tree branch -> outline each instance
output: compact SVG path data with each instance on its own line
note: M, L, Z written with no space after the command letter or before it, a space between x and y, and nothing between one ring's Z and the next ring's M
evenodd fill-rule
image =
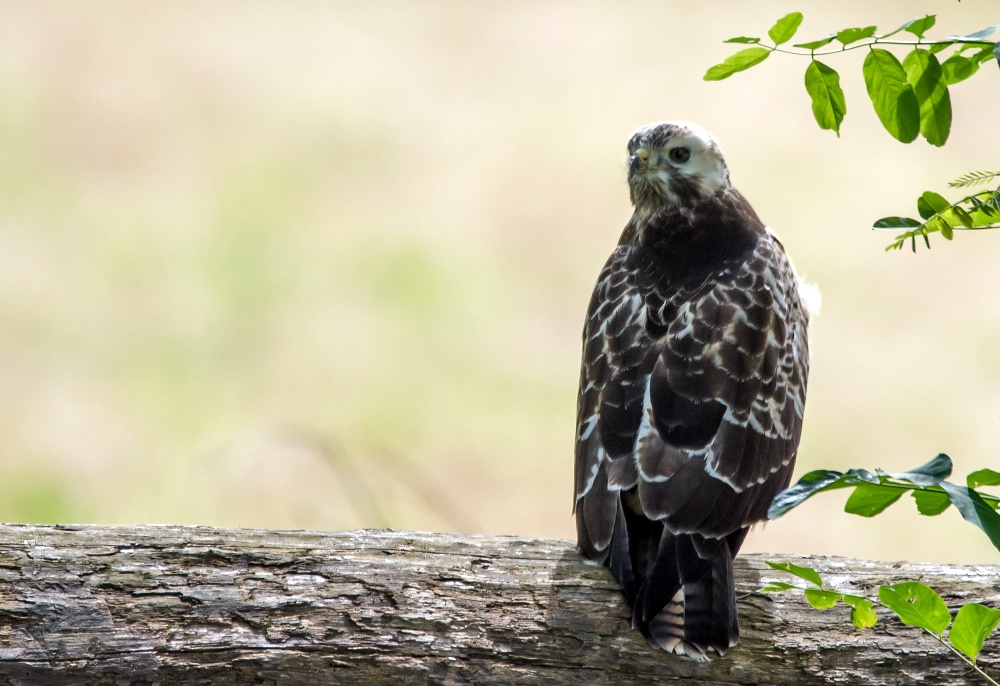
M873 632L853 629L844 608L817 613L799 598L754 593L766 580L783 578L754 554L738 558L736 568L743 641L726 657L704 665L651 650L629 624L629 612L607 570L585 563L567 541L372 530L332 533L143 526L127 528L0 525L0 684L315 684L319 683L384 684L756 684L781 685L899 683L953 685L976 683L968 666L913 629L883 615ZM834 586L850 580L870 596L876 584L918 579L935 588L953 607L972 600L1000 605L1000 567L885 563L835 558L790 558L818 569ZM1000 672L1000 649L992 638L979 661L986 672Z

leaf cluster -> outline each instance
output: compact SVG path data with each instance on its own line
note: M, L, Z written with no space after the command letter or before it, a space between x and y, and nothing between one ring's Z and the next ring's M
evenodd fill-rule
M851 607L851 619L855 626L864 629L874 627L877 617L873 609L874 603L862 596L834 591L825 588L821 577L814 569L787 562L779 562L765 561L771 568L788 572L809 582L809 586L803 587L779 581L772 581L760 589L760 593L772 593L793 590L800 590L809 604L816 609L825 610L843 602Z
M888 473L878 469L874 472L863 469L852 469L842 473L834 470L818 470L807 473L794 485L778 494L769 508L768 519L776 519L819 492L848 488L854 488L845 505L845 512L871 518L882 512L908 492L913 496L919 514L931 516L940 514L953 505L967 521L982 529L996 549L1000 550L1000 498L978 491L978 486L1000 486L1000 472L988 469L979 470L968 475L965 486L946 481L953 469L952 460L946 454L940 454L931 461L915 469L900 473Z
M916 238L922 238L926 246L930 249L929 234L938 232L947 240L952 240L955 230L976 230L1000 228L1000 185L994 189L977 192L952 203L934 191L925 191L917 201L917 208L920 219L897 216L884 217L873 224L873 228L879 230L892 230L907 229L902 233L898 234L886 250L902 249L909 240L914 253L916 249ZM962 188L1000 177L1000 172L971 172L948 184L953 188Z
M703 78L707 80L721 80L761 63L774 52L781 52L809 56L810 62L805 71L805 88L811 100L814 117L821 128L834 131L838 136L847 108L839 73L816 57L864 47L869 49L862 71L868 94L877 115L885 129L897 140L908 144L921 135L934 146L944 145L950 132L952 113L949 87L973 76L984 62L996 58L1000 51L1000 44L987 39L996 31L996 25L965 36L950 35L940 40L925 40L924 35L936 22L935 14L912 19L893 31L879 35L877 26L845 28L816 40L793 45L794 51L780 47L795 36L803 20L802 12L792 12L779 19L767 33L773 44L764 44L761 38L744 36L731 38L724 42L751 45L726 58L723 62L708 69ZM878 45L903 45L911 48L901 61L890 51ZM913 35L914 40L889 39L903 32ZM953 53L942 63L937 56L949 48ZM818 51L835 43L835 47L823 52Z
M905 624L921 628L961 658L990 683L996 686L997 682L979 669L976 663L986 640L1000 623L1000 610L977 603L967 603L959 609L954 619L941 596L931 588L919 582L908 582L878 586L878 601L860 595L829 589L815 569L786 562L766 561L771 568L789 573L807 582L805 586L770 580L759 592L766 593L801 591L809 605L818 610L831 609L841 602L851 607L851 622L860 629L869 629L876 624L878 617L874 609L876 605L891 611ZM946 638L944 631L951 626Z
M938 40L925 39L925 34L937 23L935 14L911 19L893 31L879 35L877 25L845 28L818 39L793 45L791 50L782 46L795 36L804 18L801 12L792 12L779 19L767 33L772 45L757 37L737 36L724 42L751 45L707 70L704 80L721 80L761 63L775 51L810 57L805 72L805 88L810 98L813 115L820 128L834 131L838 136L848 108L838 72L816 57L861 48L869 49L861 70L869 97L882 126L896 139L906 144L921 136L934 146L943 146L949 137L952 121L952 109L949 87L971 78L987 60L1000 60L1000 43L990 40L998 27L992 26L968 35L950 35ZM936 232L951 241L955 231L1000 228L1000 186L994 189L972 194L952 203L933 191L925 192L917 201L920 219L898 216L883 217L874 223L873 229L901 231L885 250L902 249L908 241L915 253L918 236L930 248L929 235ZM950 185L957 188L998 178L1000 172L970 172ZM901 60L885 46L904 46L908 51ZM908 34L913 37L903 41L899 34ZM953 52L942 61L944 51Z

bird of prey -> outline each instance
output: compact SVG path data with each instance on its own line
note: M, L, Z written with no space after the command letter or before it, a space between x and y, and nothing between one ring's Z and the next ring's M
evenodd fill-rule
M763 224L747 201L732 185L722 149L708 131L687 122L660 122L639 128L628 140L628 180L634 213L597 280L584 327L575 460L575 511L579 548L588 558L608 566L632 607L632 621L652 646L699 660L726 653L739 639L732 562L752 525L765 519L770 502L789 483L800 439L808 369L807 335L809 291L800 281L777 236Z

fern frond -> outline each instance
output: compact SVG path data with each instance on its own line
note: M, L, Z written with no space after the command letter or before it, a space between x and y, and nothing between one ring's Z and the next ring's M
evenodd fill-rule
M948 185L952 188L958 188L965 187L987 182L992 179L996 178L1000 178L1000 171L972 171L952 181Z

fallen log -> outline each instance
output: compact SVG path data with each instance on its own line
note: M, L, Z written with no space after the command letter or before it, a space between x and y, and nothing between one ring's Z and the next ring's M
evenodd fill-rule
M629 614L617 586L604 568L587 564L567 541L372 530L337 532L238 530L169 526L110 527L0 525L0 684L34 685L85 684L430 684L744 684L788 685L823 684L975 684L978 678L968 667L920 631L882 613L874 631L853 629L844 606L819 613L797 596L756 594L767 579L790 579L768 568L760 555L739 556L736 571L743 639L725 658L700 664L652 650L630 626ZM847 558L780 558L815 567L834 585L845 584L873 596L877 584L919 579L939 591L952 609L972 600L1000 606L1000 567L871 562ZM988 672L1000 674L1000 638L988 641L979 664Z

